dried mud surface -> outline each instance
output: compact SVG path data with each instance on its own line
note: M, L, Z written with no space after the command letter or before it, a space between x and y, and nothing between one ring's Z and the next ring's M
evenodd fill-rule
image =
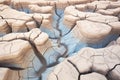
M119 38L120 32L120 0L0 0L0 80L120 80L120 36Z

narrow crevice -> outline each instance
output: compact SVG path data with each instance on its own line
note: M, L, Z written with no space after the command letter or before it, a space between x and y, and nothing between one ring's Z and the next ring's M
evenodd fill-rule
M120 64L116 64L114 67L109 70L105 76L109 79L110 75L110 74L116 67L120 65Z
M76 70L79 74L78 79L79 80L80 80L81 73L80 72L76 65L71 61L69 60L67 60Z
M12 29L10 25L8 23L3 16L0 15L0 17L4 20L5 20L6 23L9 29L9 32L7 33L12 33Z
M55 76L57 80L59 80L58 74L62 71L61 70L56 74L57 73L53 73Z
M94 71L87 71L89 72L80 73L80 75L84 75L89 74L93 72L96 72ZM100 74L100 73L99 72L99 74Z
M57 80L59 80L58 76L55 74L53 75L55 75Z
M9 66L12 64L8 63L0 62L0 67L8 68L12 70L23 70L25 69L20 67L14 66Z
M94 12L96 12L98 7L96 3L95 8L93 11Z
M40 23L38 21L37 22L33 16L32 15L32 19L35 21L37 28L40 28L42 24L43 19L43 15L42 18L42 19Z
M78 73L80 73L78 68L77 67L72 61L68 60L67 60L71 65L72 63L72 66L76 69Z
M9 32L7 33L12 33L12 28L11 27L5 19L5 21L6 23L9 28Z
M69 31L63 35L61 36L63 37L70 33L74 28L75 28L76 22Z
M26 24L25 22L25 26L27 30L28 33L30 30Z

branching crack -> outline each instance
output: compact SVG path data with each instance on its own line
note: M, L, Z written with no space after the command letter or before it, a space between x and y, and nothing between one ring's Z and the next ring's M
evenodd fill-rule
M60 24L59 26L60 20L62 17L61 18L62 13L60 14L58 13L56 3L54 7L55 7L55 13L58 17L56 27L55 29L58 31L59 31L60 34L58 38L57 39L58 47L64 46L65 50L66 50L64 54L60 56L59 56L57 60L61 57L66 57L68 50L67 44L66 46L64 43L61 43L61 39L63 36L62 37L62 32L60 28L59 30Z
M71 65L72 63L72 65L77 71L79 73L78 80L80 80L80 76L83 75L84 75L94 72L94 70L93 72L91 68L90 71L84 72L81 73L77 67L72 61L68 60L67 60Z

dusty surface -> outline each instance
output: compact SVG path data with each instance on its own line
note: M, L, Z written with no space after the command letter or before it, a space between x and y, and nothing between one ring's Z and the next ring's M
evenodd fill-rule
M0 80L120 80L120 57L119 51L120 45L120 37L119 39L120 31L120 0L0 0Z

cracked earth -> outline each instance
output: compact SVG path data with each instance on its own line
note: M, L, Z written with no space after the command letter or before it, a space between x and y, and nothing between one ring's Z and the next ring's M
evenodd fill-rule
M120 80L120 22L120 0L0 0L0 80Z

